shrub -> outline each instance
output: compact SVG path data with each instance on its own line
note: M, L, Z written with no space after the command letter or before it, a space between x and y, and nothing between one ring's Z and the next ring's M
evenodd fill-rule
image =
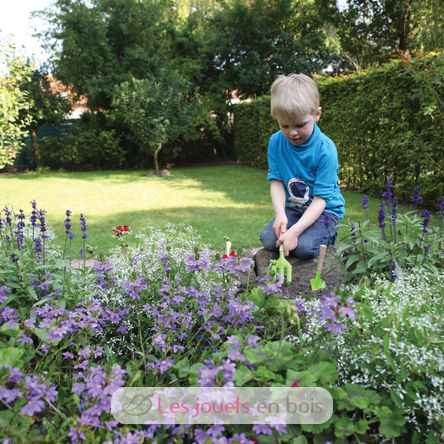
M58 136L50 137L45 137L41 145L42 155L42 160L44 165L56 169L62 168L68 171L79 170L110 169L115 169L121 167L125 159L125 151L120 144L120 140L115 129L103 128L97 116L86 114L79 120L74 123L69 131L62 132Z
M357 317L350 320L351 324L345 335L336 337L331 343L325 342L323 346L338 359L339 385L353 383L380 393L387 392L398 407L403 409L407 422L412 425L415 432L413 442L425 442L418 437L430 435L438 439L442 429L443 407L441 401L444 395L444 363L441 343L440 343L443 307L442 298L437 289L442 288L444 275L442 271L437 274L418 266L412 273L400 273L395 283L389 278L378 276L372 276L373 285L371 287L360 284L349 287L343 292L360 303L355 306Z

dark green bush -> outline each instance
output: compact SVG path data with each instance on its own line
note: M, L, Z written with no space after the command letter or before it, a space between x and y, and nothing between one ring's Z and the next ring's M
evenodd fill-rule
M442 99L443 93L444 55L440 54L409 60L398 60L385 67L347 76L323 77L317 81L320 90L323 113L320 123L321 130L335 141L338 148L341 183L350 188L378 197L384 189L387 175L397 186L396 195L403 200L409 200L415 185L420 185L424 204L431 205L438 203L444 194L443 135ZM266 145L269 137L277 128L269 114L269 97L264 96L252 103L237 105L235 109L235 144L238 160L255 167L266 168Z
M55 137L45 137L41 145L43 164L53 169L78 170L113 169L121 167L125 159L125 151L121 146L120 139L114 129L103 128L99 117L89 114L84 114L82 118L72 124L70 131L63 131Z
M279 126L276 121L270 114L270 100L269 96L263 96L253 101L235 105L234 110L234 146L236 159L247 165L264 169L268 168L267 157L267 150L269 137L275 132L279 130Z

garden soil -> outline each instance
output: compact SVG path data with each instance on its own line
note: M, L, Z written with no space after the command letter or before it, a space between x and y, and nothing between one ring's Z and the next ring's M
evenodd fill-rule
M278 294L280 298L289 300L303 298L310 294L313 297L320 297L333 291L342 284L344 275L340 270L338 263L333 258L335 251L334 247L328 246L327 253L322 273L320 278L327 284L325 288L313 291L311 288L311 279L315 278L316 271L318 260L317 258L309 260L292 257L287 257L292 266L292 281L290 284L284 283ZM245 250L242 255L255 259L255 272L250 274L249 285L258 284L266 275L270 259L278 259L278 254L261 249ZM246 286L246 277L242 277L242 286Z

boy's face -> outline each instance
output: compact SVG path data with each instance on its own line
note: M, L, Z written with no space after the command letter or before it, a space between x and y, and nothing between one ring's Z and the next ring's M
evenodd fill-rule
M304 116L297 116L293 117L287 116L278 118L280 128L283 134L289 142L296 146L306 143L313 133L314 123L319 120L321 113L321 108L319 108L316 114L308 114Z

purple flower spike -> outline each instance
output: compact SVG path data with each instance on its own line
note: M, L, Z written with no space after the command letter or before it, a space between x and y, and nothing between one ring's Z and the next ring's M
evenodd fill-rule
M368 200L367 195L364 195L364 196L360 201L362 208L366 210L368 209Z
M394 282L397 278L397 275L395 274L396 266L395 262L392 259L391 263L391 267L390 276Z
M83 231L82 239L84 240L88 238L88 235L86 233L87 229L86 220L82 213L81 215L80 213L81 229L82 233Z
M427 210L423 210L420 215L423 219L423 220L421 223L422 226L423 224L423 233L427 233L428 232L427 228L429 224L431 216L432 217L433 217L431 213Z
M378 216L379 228L382 230L383 238L385 241L387 240L384 229L385 225L385 222L384 222L386 214L384 210L384 202L382 202L380 208Z
M395 186L391 181L391 176L388 176L387 178L385 190L387 190L381 195L386 199L384 203L388 206L390 206L392 195L392 189L396 188L395 187Z
M412 204L414 208L417 208L417 206L420 200L422 200L422 198L419 194L420 185L416 185L414 189L414 194L412 200Z

